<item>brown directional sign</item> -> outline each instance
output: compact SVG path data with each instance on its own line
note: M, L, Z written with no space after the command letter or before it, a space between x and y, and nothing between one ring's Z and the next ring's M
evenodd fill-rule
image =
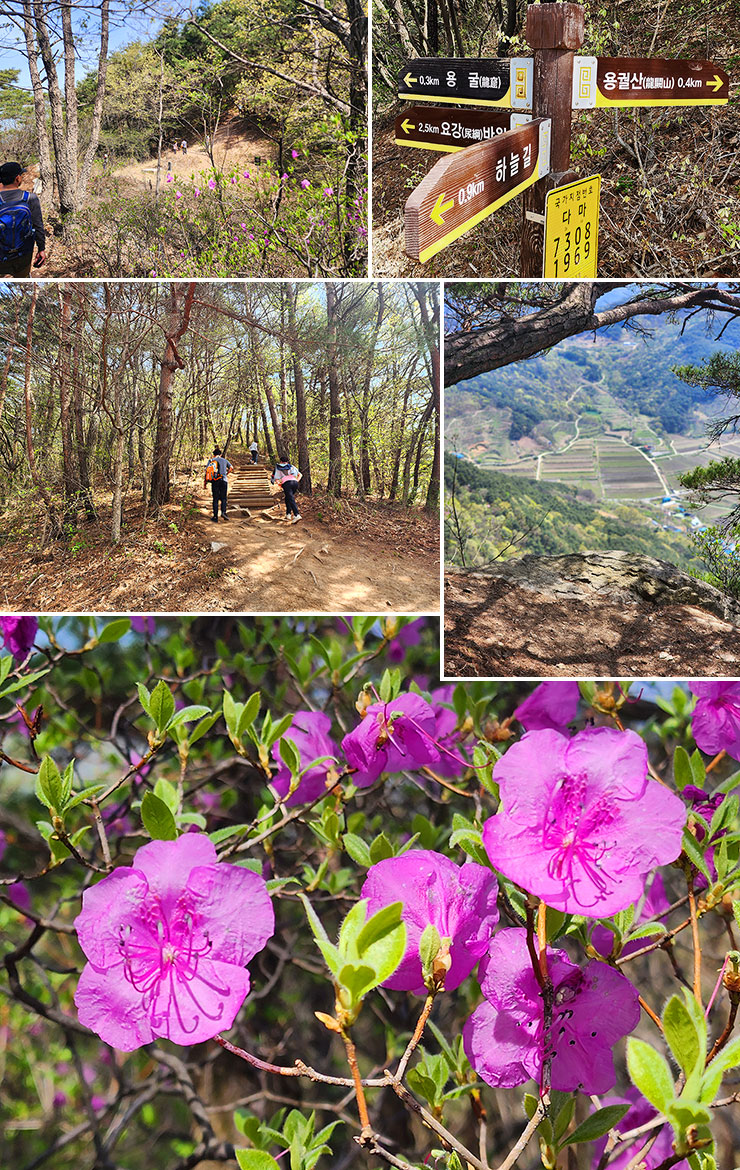
M550 119L536 119L496 137L440 159L409 197L405 207L405 237L407 254L424 263L503 205L549 172Z
M506 59L438 58L409 59L400 70L398 78L398 97L407 99L480 106L503 106L519 109L531 108L533 59L516 58Z
M395 144L453 153L481 141L488 141L509 130L511 117L510 111L437 108L439 107L412 107L395 119Z
M729 96L729 80L726 72L709 61L698 60L623 58L601 58L576 56L574 61L573 82L573 106L577 108L646 106L651 107L727 104Z

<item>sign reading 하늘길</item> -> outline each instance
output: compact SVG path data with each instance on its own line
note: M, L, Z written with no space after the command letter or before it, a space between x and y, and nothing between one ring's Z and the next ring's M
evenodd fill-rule
M701 60L622 58L603 58L575 56L573 71L573 107L577 109L605 107L672 106L726 104L729 97L729 81L727 73L710 62Z
M485 142L474 145L439 160L409 197L405 207L405 229L406 251L413 258L424 262L449 245L500 207L548 173L550 168L550 119L535 119Z
M546 194L545 215L543 276L547 279L582 278L596 277L597 271L599 206L601 177L597 174L551 190Z
M495 58L476 59L460 58L417 58L406 62L398 74L398 98L484 106L503 106L516 109L531 109L534 61L530 58L499 59Z
M395 144L422 148L444 152L454 152L481 141L487 141L510 129L512 116L508 110L484 110L436 108L438 107L413 107L397 117L395 121Z

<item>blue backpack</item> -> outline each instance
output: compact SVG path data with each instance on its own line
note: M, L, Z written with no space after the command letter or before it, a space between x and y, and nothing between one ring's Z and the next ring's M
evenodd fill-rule
M0 261L4 262L17 258L32 249L35 235L29 204L29 193L24 190L22 203L6 204L0 196Z

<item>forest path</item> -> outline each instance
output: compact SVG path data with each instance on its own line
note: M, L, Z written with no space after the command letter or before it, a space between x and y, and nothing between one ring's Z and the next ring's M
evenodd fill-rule
M255 466L246 454L233 454L229 482L226 522L212 523L212 490L198 481L196 499L202 519L196 521L198 534L210 542L211 580L219 569L216 583L182 598L181 609L275 612L385 612L389 611L439 613L438 565L423 553L402 551L372 529L355 538L343 527L338 529L322 517L327 505L299 492L297 500L302 519L295 524L286 524L283 492L272 495L269 490L269 468L262 463Z

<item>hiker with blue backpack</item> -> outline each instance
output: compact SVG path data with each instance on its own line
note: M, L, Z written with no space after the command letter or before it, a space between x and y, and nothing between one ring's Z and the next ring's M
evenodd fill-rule
M285 500L286 512L285 521L291 523L297 523L301 518L295 498L295 492L302 477L302 473L283 456L276 465L271 477L271 483L279 485L283 490Z
M220 506L222 520L228 519L227 512L228 472L232 469L232 465L222 453L220 448L216 447L211 458L206 465L204 477L204 489L209 482L212 490L213 513L212 522L218 522Z
M21 189L21 179L26 170L17 162L5 162L0 167L0 275L27 279L30 274L35 244L38 249L34 267L41 267L46 259L45 247L46 239L40 202L37 195Z

